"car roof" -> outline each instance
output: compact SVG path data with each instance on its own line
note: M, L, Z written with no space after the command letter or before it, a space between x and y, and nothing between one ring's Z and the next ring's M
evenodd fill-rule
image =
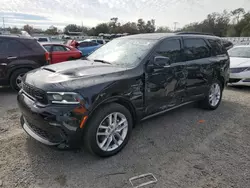
M38 42L42 45L57 45L68 46L66 45L61 43L51 42Z
M29 36L17 35L0 35L0 38L10 38L23 39L33 39L34 41L34 38Z
M125 36L121 38L128 38L143 39L160 40L166 38L176 36L185 36L197 38L220 38L212 35L200 33L147 33L145 34L140 34Z

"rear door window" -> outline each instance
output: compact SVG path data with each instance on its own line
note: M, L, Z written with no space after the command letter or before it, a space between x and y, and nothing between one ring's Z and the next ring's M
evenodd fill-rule
M210 50L208 46L204 40L203 39L195 38L186 38L188 39L184 39L184 51L185 57L187 61L199 59L210 57Z
M56 52L63 52L68 50L63 46L59 45L58 45L54 45L53 47L53 51Z
M51 47L53 46L50 45L46 45L42 46L49 52L51 51Z
M181 47L180 40L176 39L173 39L169 40L164 40L159 46L156 51L158 55L164 56L169 58L171 63L181 62L182 60L181 51Z
M18 55L22 53L26 53L30 52L30 49L20 42L14 39L0 39L0 53L3 54L3 53L10 54L14 54Z

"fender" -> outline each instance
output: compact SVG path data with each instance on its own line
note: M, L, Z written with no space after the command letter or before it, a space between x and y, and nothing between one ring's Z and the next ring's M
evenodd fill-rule
M96 105L92 108L90 109L89 114L89 118L95 111L96 110L103 105L108 104L106 103L117 102L119 104L120 104L125 107L129 110L132 116L134 124L138 121L140 116L136 113L136 109L132 102L126 98L122 96L118 95L116 96L112 96L107 98Z
M34 69L39 68L40 66L39 64L34 61L28 60L22 59L24 60L18 60L12 61L9 65L8 63L7 70L7 77L9 78L13 72L17 69L23 68L27 68L31 70Z

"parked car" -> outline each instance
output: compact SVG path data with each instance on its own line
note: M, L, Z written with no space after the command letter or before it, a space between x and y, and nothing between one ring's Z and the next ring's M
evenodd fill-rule
M47 42L51 42L51 39L48 37L35 37L35 39L39 42L44 42L42 43Z
M50 52L50 60L51 64L58 63L65 61L73 60L78 59L82 57L82 53L77 49L72 47L60 44L56 44L47 43L43 44L42 44L47 51Z
M86 39L83 41L94 42L102 45L106 43L107 42L103 39Z
M30 37L8 36L0 36L0 85L10 85L14 89L18 91L21 85L22 77L25 73L31 70L49 64L49 54L35 39Z
M61 148L78 147L83 143L90 152L103 157L112 156L118 152L127 144L133 128L137 122L182 106L192 102L199 101L202 107L212 110L216 109L220 104L223 90L229 75L229 55L218 37L203 35L179 33L171 34L160 34L156 33L133 35L115 39L95 51L85 59L46 66L34 71L29 72L24 78L23 88L18 95L18 103L22 113L21 124L24 130L33 138L45 144Z
M236 46L228 51L230 58L230 76L229 83L233 84L234 85L241 85L250 86L250 45L245 45L243 46Z
M81 51L83 56L87 56L97 49L101 46L103 45L100 44L95 42L89 41L80 41L79 43L78 41L78 45L77 49Z

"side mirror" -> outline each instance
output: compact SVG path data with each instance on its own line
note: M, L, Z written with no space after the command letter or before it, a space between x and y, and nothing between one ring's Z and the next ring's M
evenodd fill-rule
M157 68L163 68L170 65L170 59L168 57L160 56L156 56L154 59L154 66Z
M155 70L160 70L166 68L170 66L170 59L167 57L161 56L158 56L154 57L154 58L153 62L150 62L147 66L146 70L149 72L153 72Z

